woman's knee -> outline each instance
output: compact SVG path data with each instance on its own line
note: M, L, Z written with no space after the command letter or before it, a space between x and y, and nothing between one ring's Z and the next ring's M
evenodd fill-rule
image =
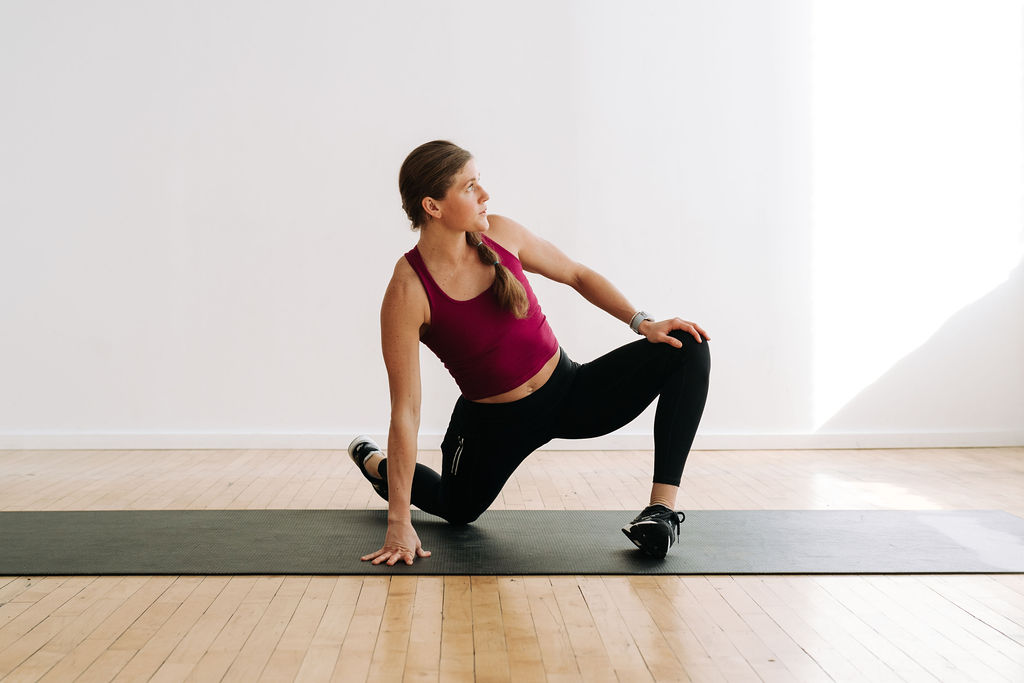
M709 344L706 339L699 342L688 332L681 330L673 330L668 334L682 343L682 349L674 349L683 354L688 364L692 365L694 369L699 371L706 375L710 373L711 360Z
M482 513L486 510L486 507L482 508L478 505L471 505L465 504L452 507L443 517L450 525L461 526L470 524L477 520Z
M456 514L451 514L445 517L445 519L451 526L466 526L478 520L479 514L472 514L454 513Z

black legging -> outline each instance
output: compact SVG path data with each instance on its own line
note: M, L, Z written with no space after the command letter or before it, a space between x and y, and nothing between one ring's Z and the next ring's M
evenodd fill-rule
M607 434L633 421L660 394L654 422L654 483L678 485L706 400L710 367L709 342L699 343L689 334L676 330L670 334L684 343L681 349L643 339L625 345L586 364L572 362L563 349L555 372L539 390L515 402L492 404L480 403L458 398L442 445L442 474L417 463L412 484L411 502L422 510L454 523L470 523L489 507L514 471L528 455L554 438L588 438ZM381 462L380 472L386 481L387 460Z

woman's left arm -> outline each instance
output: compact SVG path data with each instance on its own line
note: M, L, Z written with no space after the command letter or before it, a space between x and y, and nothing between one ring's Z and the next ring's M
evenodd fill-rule
M638 310L629 301L607 278L590 268L571 259L551 243L535 235L521 225L504 217L490 216L490 220L498 219L500 233L518 246L520 260L525 270L542 275L552 280L571 286L590 302L628 325ZM704 339L710 340L710 336L697 323L677 318L672 318L660 321L644 321L639 326L640 333L652 342L662 342L681 348L682 343L668 334L674 330L682 330L692 335L699 343Z

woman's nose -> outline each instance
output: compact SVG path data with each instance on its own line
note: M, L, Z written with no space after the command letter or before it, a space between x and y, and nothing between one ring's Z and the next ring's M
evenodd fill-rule
M478 186L481 192L480 197L480 201L481 203L485 202L489 200L489 194L482 186Z

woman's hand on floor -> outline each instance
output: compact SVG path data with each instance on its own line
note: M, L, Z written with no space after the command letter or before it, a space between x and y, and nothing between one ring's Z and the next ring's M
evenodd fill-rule
M707 332L696 323L678 318L673 318L657 322L651 321L643 321L638 327L640 333L653 343L667 343L678 348L682 348L682 343L668 334L674 330L681 330L693 336L698 343L711 339Z
M372 564L377 565L385 562L389 566L394 566L398 561L403 561L408 565L412 565L416 557L429 557L431 552L423 549L418 535L410 522L389 522L384 544L380 550L362 557L363 561L372 560Z

